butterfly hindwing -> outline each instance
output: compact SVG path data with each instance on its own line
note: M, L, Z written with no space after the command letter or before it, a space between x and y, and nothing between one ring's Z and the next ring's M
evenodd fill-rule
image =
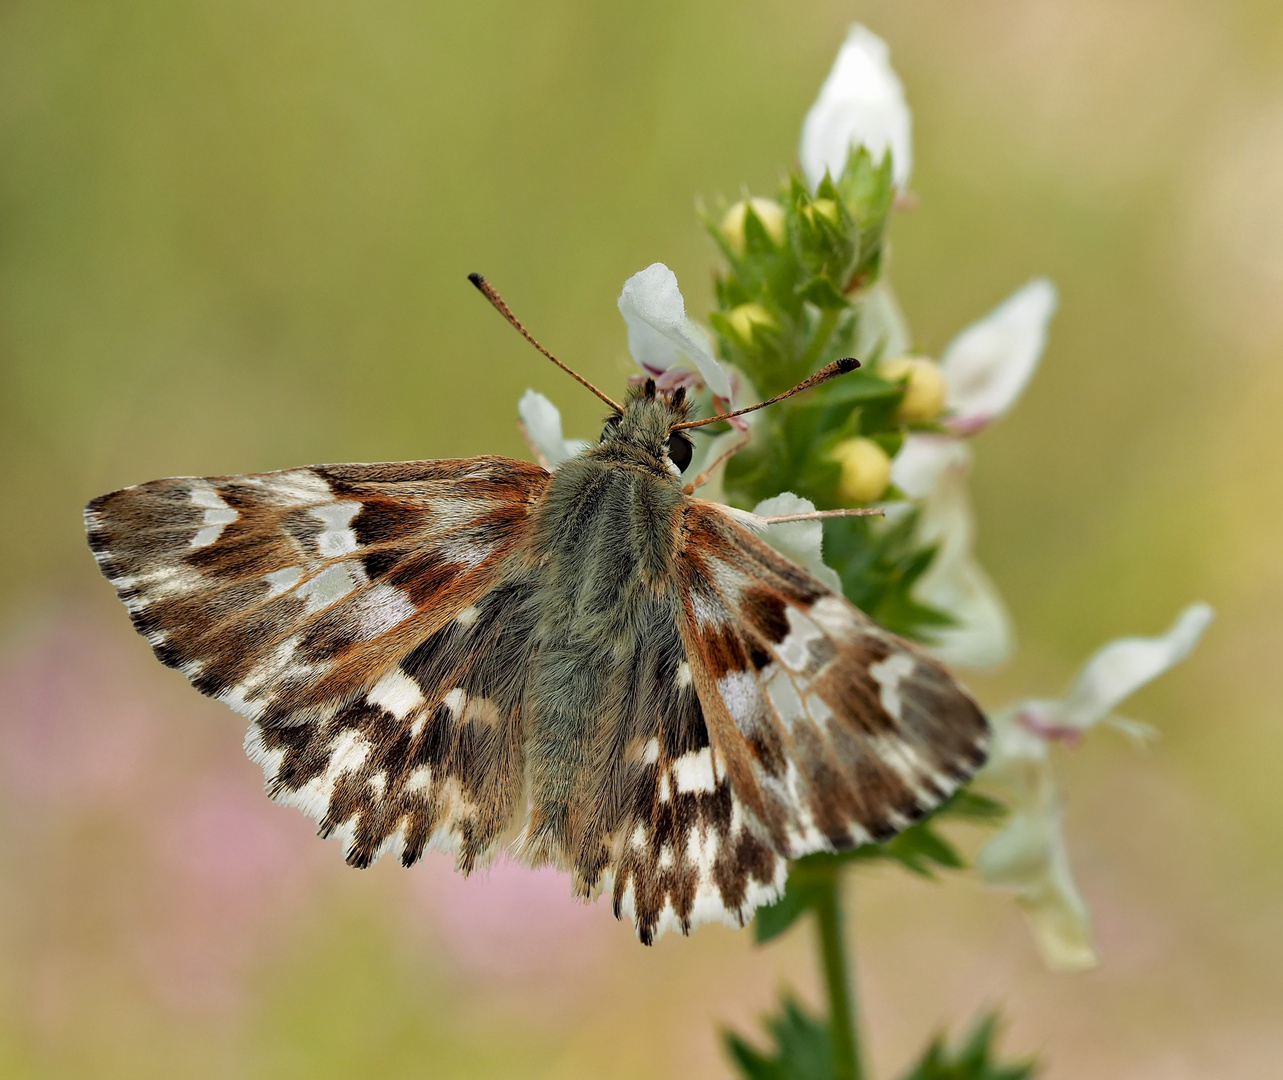
M512 833L524 817L525 721L521 701L534 640L534 591L529 576L518 575L504 581L404 655L378 682L334 714L283 727L251 724L246 750L264 769L269 794L280 803L296 806L318 820L322 835L338 834L350 864L364 867L389 850L409 867L428 849L457 851L460 867L466 871L489 859L503 835Z
M617 830L612 861L615 916L632 921L641 940L648 944L670 927L685 933L700 922L716 921L743 926L758 906L774 901L782 890L787 870L786 861L775 852L759 823L745 810L713 748L677 626L677 601L648 634L633 680L636 711L629 726L633 735L622 756L621 776L629 793L626 811Z
M982 712L939 664L908 643L877 626L846 601L774 551L718 506L695 502L687 519L692 539L683 562L688 602L682 630L712 739L739 796L764 827L777 850L789 858L885 840L924 817L971 777L985 759L989 730Z
M248 476L160 480L102 496L86 508L90 546L159 659L252 720L246 748L264 767L271 796L316 816L323 832L345 835L348 860L363 866L391 847L412 863L428 845L458 848L466 866L485 856L517 812L522 789L521 653L531 647L533 623L524 548L535 508L550 477L541 467L499 457L392 464L320 466Z

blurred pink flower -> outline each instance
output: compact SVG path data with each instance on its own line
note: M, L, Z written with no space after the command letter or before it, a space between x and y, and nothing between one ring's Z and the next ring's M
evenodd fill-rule
M626 932L612 917L608 895L588 905L573 897L568 876L550 867L530 869L501 856L492 867L465 878L453 870L451 859L434 856L413 873L415 897L431 909L458 964L485 975L511 975L592 964L601 954L605 934L611 931Z
M12 652L0 660L0 767L7 798L44 802L64 808L129 797L154 758L160 714L154 702L135 690L142 664L119 645L119 635L94 625L95 620L74 612L44 621Z
M0 812L4 812L13 858L27 868L18 907L38 952L32 956L33 978L48 990L47 970L76 969L75 960L59 959L69 946L60 919L90 918L118 966L140 968L161 999L184 1008L224 1008L234 1004L245 961L255 954L274 918L298 905L324 846L311 837L311 824L266 799L258 770L240 753L239 721L229 713L211 752L200 725L224 711L191 693L191 710L166 708L165 675L129 631L74 608L51 615L0 661ZM49 992L41 992L42 1010L57 1012ZM99 857L86 859L86 842Z

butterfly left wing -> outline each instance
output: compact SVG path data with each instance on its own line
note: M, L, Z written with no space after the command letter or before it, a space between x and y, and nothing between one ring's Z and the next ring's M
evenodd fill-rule
M465 867L485 855L516 812L521 786L520 688L511 685L533 630L525 542L550 475L538 466L501 457L377 465L332 465L245 476L159 480L102 496L85 510L90 547L158 658L253 721L246 748L268 773L270 795L318 817L322 832L346 836L348 860L364 866L388 846L401 845L403 861L414 861L426 845L459 846Z

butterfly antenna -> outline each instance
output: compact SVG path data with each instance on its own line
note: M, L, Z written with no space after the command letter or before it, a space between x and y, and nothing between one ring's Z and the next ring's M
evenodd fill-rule
M555 357L532 336L515 316L494 287L480 273L472 273L467 276L472 283L522 336L544 356L592 392L618 413L623 414L623 408L591 383Z
M748 407L702 419L684 422L673 425L673 430L695 428L755 411L778 402L861 367L859 361L853 358L844 358L831 363L787 391L769 399Z

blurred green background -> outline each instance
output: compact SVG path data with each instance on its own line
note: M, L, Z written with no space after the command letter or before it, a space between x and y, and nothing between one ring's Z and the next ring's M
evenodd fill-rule
M970 680L988 705L1056 692L1093 647L1118 634L1160 632L1188 600L1212 601L1220 617L1191 661L1127 705L1164 732L1144 755L1104 731L1062 761L1075 870L1096 915L1105 966L1073 978L1044 972L1012 904L966 877L933 886L884 869L859 877L853 901L860 978L878 1076L893 1076L934 1032L1000 1003L1011 1020L1007 1046L1046 1055L1046 1078L1274 1077L1283 1067L1283 732L1280 718L1283 497L1283 7L1263 0L988 0L984 2L516 4L11 0L0 6L0 430L4 461L0 540L0 1075L18 1077L725 1077L716 1028L752 1025L786 981L821 1001L805 930L759 951L746 934L714 927L643 950L602 906L578 908L560 878L508 868L462 883L439 855L417 870L350 871L297 812L272 807L238 745L242 723L153 662L83 547L79 507L94 494L157 476L263 470L303 463L525 452L514 425L516 399L530 385L561 403L570 435L594 435L600 405L532 353L472 290L465 273L485 271L541 340L610 390L630 368L615 298L625 277L657 259L675 268L693 315L708 310L713 249L695 220L694 198L770 192L792 162L801 121L852 19L887 37L915 114L917 208L893 222L891 273L921 347L931 353L1033 275L1051 275L1063 298L1042 368L1019 408L975 445L979 553L1014 610L1022 649L1006 670Z

